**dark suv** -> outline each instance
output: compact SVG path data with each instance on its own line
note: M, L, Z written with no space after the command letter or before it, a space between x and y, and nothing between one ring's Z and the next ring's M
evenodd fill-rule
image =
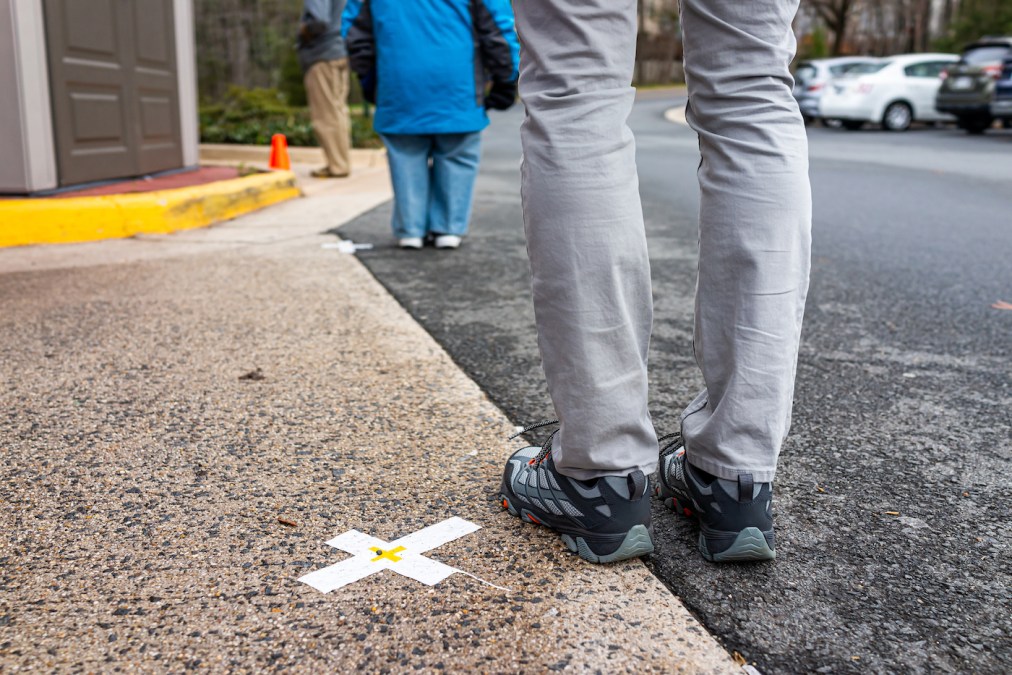
M996 38L985 38L964 48L960 60L943 72L943 80L936 96L936 107L938 111L956 116L958 126L972 134L982 133L994 123L990 106L996 83L1001 75L1005 59L1012 56L1012 37Z
M1004 126L1008 128L1012 127L1012 56L1005 60L1002 73L995 85L995 90L990 109L992 116L1003 121Z

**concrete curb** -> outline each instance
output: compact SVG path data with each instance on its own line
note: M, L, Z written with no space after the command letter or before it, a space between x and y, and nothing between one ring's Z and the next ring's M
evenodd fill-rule
M270 151L269 146L226 144L200 144L200 164L233 163L239 162L254 165L266 165L269 159ZM356 149L351 150L351 164L353 169L370 168L378 166L385 166L386 149ZM293 164L323 165L324 161L322 150L317 147L288 147L289 156Z
M36 244L69 243L128 237L143 233L166 233L202 227L238 216L300 195L295 174L286 171L254 175L190 187L151 192L87 197L0 200L0 247L22 246Z
M0 667L41 669L43 662L71 658L86 669L164 670L199 662L214 670L382 671L515 672L742 673L733 659L640 560L594 567L565 552L556 535L506 515L489 497L511 447L512 423L357 258L321 246L335 241L329 230L390 198L389 178L378 167L346 181L323 181L328 190L206 230L72 246L0 251L0 274L16 272L4 341L34 345L57 278L60 305L84 313L60 328L62 368L97 382L89 399L104 402L112 393L142 402L156 390L185 409L193 440L172 449L150 436L172 421L146 409L140 414L154 426L132 425L100 448L103 469L77 466L79 447L57 442L46 457L64 472L82 471L105 494L74 493L90 505L55 557L47 535L28 532L16 564L22 597L15 614L12 647L0 655ZM321 544L349 527L391 539L454 514L482 525L481 535L448 543L432 557L510 588L497 590L458 573L432 589L385 572L325 595L297 581L301 574L345 558ZM129 358L144 364L176 354L160 337L166 321L198 344L152 378L99 377L108 358L78 346L83 338L104 350L121 349L106 335L131 335ZM12 482L39 521L55 528L69 506L45 492L43 482ZM26 352L12 396L28 396L52 376L37 354ZM123 573L96 575L53 591L82 560L103 560L112 554ZM73 412L74 428L107 428L107 405ZM247 429L252 443L237 465L228 430ZM261 362L268 376L251 387L236 376ZM101 336L75 327L100 316ZM247 409L268 413L268 423L245 418ZM273 421L298 409L291 427ZM85 597L90 601L87 619L77 612ZM215 401L198 411L194 406L208 394ZM135 494L158 503L145 511ZM138 527L119 526L125 516L137 520ZM63 420L50 404L45 419ZM11 452L37 452L21 442ZM298 525L278 525L281 513Z

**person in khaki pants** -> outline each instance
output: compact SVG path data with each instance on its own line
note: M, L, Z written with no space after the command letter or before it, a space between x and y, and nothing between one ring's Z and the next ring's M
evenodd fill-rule
M305 0L298 40L298 54L303 73L313 128L326 157L327 165L313 172L315 178L340 178L350 175L350 121L347 99L349 87L349 69L347 53L341 33L341 17L346 0Z

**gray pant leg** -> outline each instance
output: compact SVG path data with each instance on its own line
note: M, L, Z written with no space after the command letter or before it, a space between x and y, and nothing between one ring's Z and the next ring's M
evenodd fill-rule
M540 349L550 394L562 425L553 447L553 458L561 473L580 479L627 473L637 468L649 473L657 466L657 443L647 408L647 354L652 317L649 265L638 189L633 136L626 122L635 98L631 83L636 39L636 0L519 0L515 7L522 48L519 87L528 113L521 132L523 151L522 184L525 225Z
M788 68L796 47L791 23L798 6L797 0L681 0L681 13L689 100L688 121L698 133L702 158L698 173L701 188L700 253L693 348L707 387L683 413L682 430L690 463L729 480L741 473L752 473L756 481L772 481L780 448L789 428L799 341L810 268L811 210L806 131L791 92L792 80Z

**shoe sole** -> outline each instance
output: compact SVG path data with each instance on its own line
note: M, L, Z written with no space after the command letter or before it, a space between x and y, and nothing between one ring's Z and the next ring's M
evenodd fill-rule
M760 529L753 527L749 527L740 531L736 537L734 542L729 548L722 552L710 555L707 548L707 540L704 534L700 533L698 547L704 558L711 562L744 562L773 560L776 556L775 551L769 547L765 537Z
M775 549L770 547L763 532L757 527L747 527L737 533L731 546L719 553L710 553L706 536L704 532L700 531L698 542L698 548L702 556L709 562L749 562L774 560L776 556ZM663 496L659 487L656 494L662 497L663 503L671 510L680 513L686 517L699 521L691 507L680 502L676 496ZM728 536L734 533L723 533Z
M595 564L616 562L645 556L653 553L652 528L641 524L635 525L625 534L619 547L611 553L605 554L596 553L593 549L593 543L613 544L618 535L607 538L602 538L597 542L581 534L566 531L546 525L534 514L525 508L516 509L507 494L500 493L502 507L509 513L524 521L543 526L559 534L563 542L569 550L587 561Z

